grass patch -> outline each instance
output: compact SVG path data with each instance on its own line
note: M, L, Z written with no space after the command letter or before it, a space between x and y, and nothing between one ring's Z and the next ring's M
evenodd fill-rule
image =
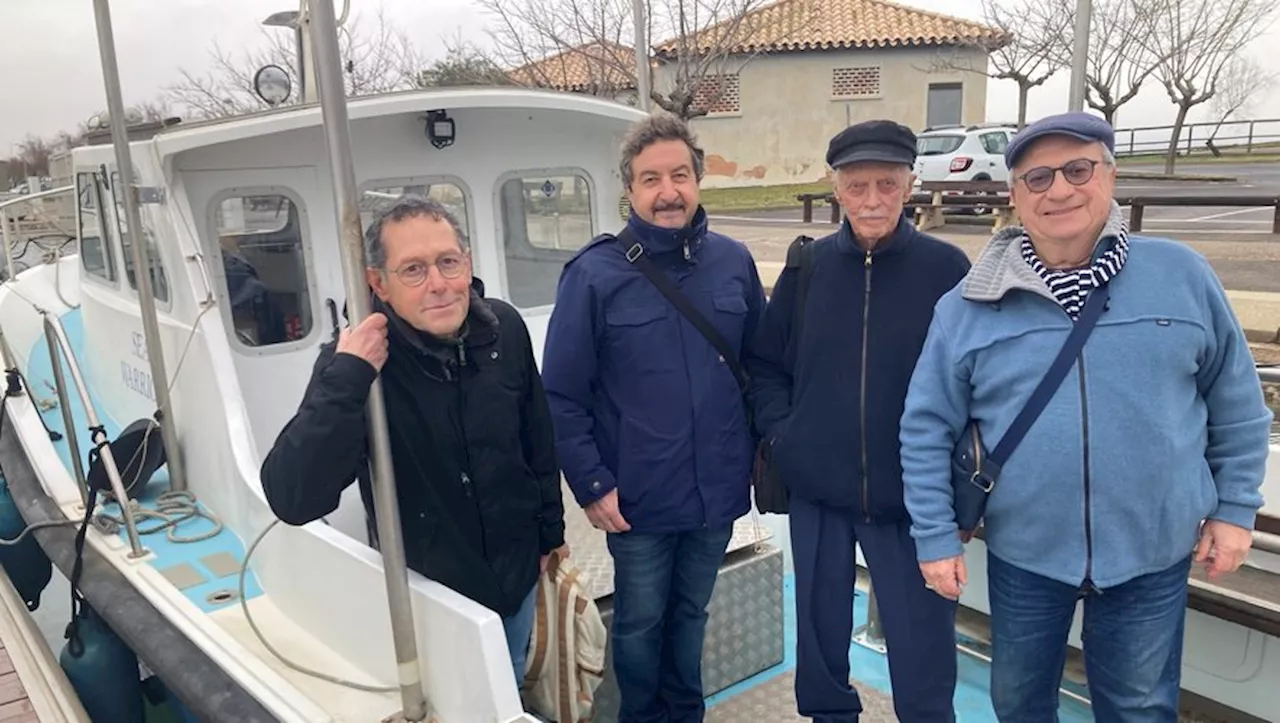
M758 210L784 208L798 208L802 205L795 196L804 193L819 193L831 190L831 183L820 182L803 184L787 184L725 188L710 188L701 190L701 202L708 213L721 213L731 211Z
M1265 153L1254 153L1250 154L1236 153L1226 154L1216 157L1208 153L1189 156L1179 156L1175 163L1175 173L1178 166L1186 165L1243 164L1280 162L1280 153L1269 151ZM1140 165L1163 164L1165 159L1165 154L1143 154L1117 158L1118 165L1122 166L1140 164Z

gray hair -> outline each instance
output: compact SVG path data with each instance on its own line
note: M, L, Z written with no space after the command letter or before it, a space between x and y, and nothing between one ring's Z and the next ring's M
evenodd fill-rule
M700 182L704 174L704 151L698 146L694 135L684 121L670 114L660 113L651 116L635 124L629 131L622 144L620 169L624 185L629 188L632 181L633 162L636 156L655 143L663 141L683 141L689 149L692 157L695 176Z
M382 236L383 229L386 224L400 222L411 218L428 217L436 221L443 221L449 224L456 236L461 249L465 252L470 250L469 240L458 219L443 203L434 199L416 195L402 195L389 204L377 210L371 222L365 230L364 239L364 249L367 267L382 269L386 263L386 254Z

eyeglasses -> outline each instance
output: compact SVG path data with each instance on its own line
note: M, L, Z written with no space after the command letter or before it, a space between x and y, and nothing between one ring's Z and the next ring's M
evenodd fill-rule
M389 272L398 276L403 284L409 287L416 287L424 283L433 264L438 270L443 278L452 279L459 277L467 268L466 257L461 254L445 254L431 262L417 260L411 261L396 269L388 269Z
M1034 168L1018 177L1032 193L1042 193L1049 190L1054 182L1056 174L1060 171L1067 182L1074 186L1080 186L1090 181L1094 174L1096 166L1101 162L1096 160L1081 158L1069 162L1060 167L1050 167L1046 166Z

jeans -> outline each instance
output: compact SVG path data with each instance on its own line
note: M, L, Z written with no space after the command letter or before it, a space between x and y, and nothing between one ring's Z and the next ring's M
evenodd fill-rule
M849 683L849 653L852 628L856 561L855 544L860 545L867 563L885 638L895 714L902 723L948 723L955 720L953 703L957 674L955 620L957 604L927 589L918 565L915 544L909 533L909 520L867 525L848 511L830 508L792 496L789 517L796 582L797 624L797 659L795 685L798 713L819 723L855 723L863 710L858 693Z
M686 723L702 721L705 709L702 690L701 665L708 606L733 528L665 534L641 534L632 532L608 535L608 546L616 567L611 638L612 659L620 694L619 723Z
M518 690L523 687L529 647L536 614L537 585L535 584L516 613L503 618L503 623Z
M1181 659L1191 557L1167 569L1142 576L1106 590L1083 592L1078 588L1021 570L989 554L988 570L993 656L991 671L991 697L1000 723L1038 723L1057 720L1058 692L1066 657L1066 643L1077 601L1084 597L1083 639L1085 663L1093 714L1100 722L1147 723L1177 723L1179 715Z

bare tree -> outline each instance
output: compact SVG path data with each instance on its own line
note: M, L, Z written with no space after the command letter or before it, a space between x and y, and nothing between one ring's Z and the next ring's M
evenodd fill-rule
M1168 6L1157 20L1156 47L1161 60L1156 72L1170 99L1178 108L1165 161L1165 173L1174 172L1181 133L1190 110L1214 97L1229 66L1249 44L1270 26L1280 0L1167 0Z
M1219 79L1217 91L1210 102L1210 112L1218 119L1206 143L1215 156L1219 154L1219 150L1214 141L1223 124L1233 116L1240 118L1250 116L1255 100L1265 96L1276 81L1276 74L1267 72L1247 58L1235 57L1228 62Z
M477 0L496 20L490 32L495 44L498 62L514 69L512 77L521 84L566 89L612 97L637 86L631 1L627 0ZM766 24L757 20L755 12L766 5L769 0L647 0L647 38L671 37L657 45L649 63L651 101L662 109L686 119L706 114L718 91L706 92L731 68L736 71L753 57L752 40L758 38ZM652 83L655 66L664 68L665 83ZM701 103L694 103L702 87ZM566 84L567 79L586 81Z
M432 63L419 74L418 85L422 87L480 86L492 86L515 85L514 80L486 54L474 44L463 40L460 35L446 45L446 56Z
M1015 81L1019 89L1018 112L1018 128L1025 126L1029 91L1042 84L1068 64L1068 56L1064 55L1061 45L1073 20L1073 14L1057 3L1042 4L1034 0L1016 0L1009 7L998 0L983 0L983 22L998 32L968 39L947 51L940 51L931 70L959 70L983 74L992 79ZM973 67L969 54L963 51L979 49L987 55L984 67Z
M1168 10L1168 0L1096 0L1091 4L1090 45L1086 63L1086 104L1104 115L1108 123L1114 124L1118 110L1136 96L1147 79L1156 71L1161 56L1156 52L1155 35L1159 15ZM1062 33L1053 44L1059 53L1058 61L1063 66L1069 66L1074 42L1074 26L1075 0L1058 0L1053 11L1056 18L1068 18L1068 23L1048 22L1047 26Z
M254 75L264 65L276 65L288 72L294 88L299 88L295 35L276 29L259 28L266 42L257 49L236 54L226 51L215 41L211 50L212 68L202 76L180 68L182 80L164 89L163 99L199 118L215 118L244 114L267 109L269 105L257 95L253 86ZM350 96L367 95L417 87L419 74L426 64L405 33L395 29L379 8L374 29L366 33L360 15L354 15L339 31L340 55L344 63L346 92ZM301 102L296 94L291 102Z

